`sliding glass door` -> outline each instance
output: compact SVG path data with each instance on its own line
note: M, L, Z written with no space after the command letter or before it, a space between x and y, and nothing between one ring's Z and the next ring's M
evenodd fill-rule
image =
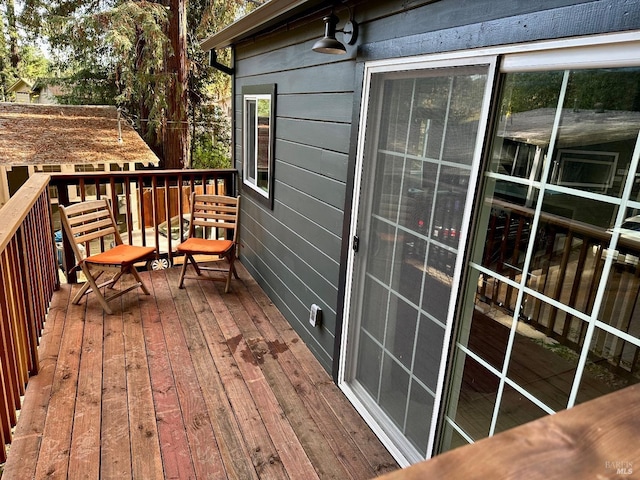
M434 420L440 399L443 375L442 362L445 357L461 265L460 256L469 221L469 197L473 192L484 132L493 67L492 59L475 59L473 65L459 62L427 67L416 65L398 72L393 66L372 67L368 72L368 99L363 116L367 124L362 128L364 149L359 157L357 211L353 228L355 249L352 257L348 331L344 355L343 388L374 427L406 460L417 461L428 454L434 433Z

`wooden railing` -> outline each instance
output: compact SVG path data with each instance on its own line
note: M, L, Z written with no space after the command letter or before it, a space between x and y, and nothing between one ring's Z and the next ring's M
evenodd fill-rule
M614 257L612 270L609 275L611 287L601 308L602 318L613 318L620 329L631 334L637 302L640 297L640 252L637 242L625 237L620 237L616 251L607 251L611 238L611 231L542 211L536 237L536 252L531 262L527 286L563 304L583 312L590 312L594 304L596 291L601 281L607 253ZM530 240L532 221L534 214L532 209L493 199L482 265L516 282L520 282L525 251ZM586 335L586 323L531 295L526 295L518 315L521 320L567 347L579 351ZM625 376L638 376L640 372L640 349L630 343L622 341L616 343L616 351L608 351L606 357L597 347L607 341L607 332L599 332L600 337L594 337L591 355L616 373ZM513 286L492 278L486 278L477 286L480 300L498 307L510 314L515 312L517 296ZM621 284L625 288L614 288Z
M237 196L237 171L233 169L217 169L215 170L154 170L103 172L86 172L69 174L59 173L51 174L51 195L59 205L67 205L87 199L108 198L111 202L124 241L130 244L137 244L157 247L158 256L170 266L175 255L175 248L186 234L188 223L178 220L180 215L184 218L190 208L189 197L192 191ZM76 277L73 268L75 262L66 238L62 238L63 252L61 264L69 282L76 282ZM168 233L167 225L171 225L172 219L177 229L173 236ZM58 230L59 218L54 204L54 228ZM158 228L164 223L164 227Z
M0 210L0 464L6 460L6 446L11 440L11 428L15 426L22 396L25 391L29 376L38 372L39 364L37 347L53 291L59 286L55 261L48 191L48 176L44 174L35 174L22 187Z

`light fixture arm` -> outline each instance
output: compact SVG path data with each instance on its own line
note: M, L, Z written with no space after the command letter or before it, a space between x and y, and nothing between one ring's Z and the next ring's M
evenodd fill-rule
M357 40L358 30L358 24L354 20L350 20L345 23L342 29L336 31L342 32L344 41L348 44L351 45L355 44Z

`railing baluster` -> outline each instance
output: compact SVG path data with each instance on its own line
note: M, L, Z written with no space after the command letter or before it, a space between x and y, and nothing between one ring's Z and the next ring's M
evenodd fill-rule
M21 397L24 393L26 384L28 380L28 346L26 326L27 315L25 309L25 300L27 298L23 289L22 279L26 273L22 269L18 257L18 246L24 233L22 226L7 249L8 274L11 290L11 312L12 326L17 355L18 391ZM16 407L20 407L19 398Z
M50 214L48 186L48 175L36 174L30 178L16 194L0 209L0 223L4 227L0 235L0 450L0 463L6 459L6 444L11 442L11 427L15 426L17 419L16 411L21 407L21 396L25 391L30 374L37 372L39 364L37 346L47 309L55 287L57 286L55 260Z
M19 388L20 380L20 346L17 338L16 338L14 310L16 300L13 294L11 271L11 263L9 250L10 246L9 244L3 253L2 251L2 279L5 287L0 296L0 302L2 305L2 313L4 328L5 347L8 354L7 363L3 366L8 375L10 387L10 394L8 400L9 404L13 409L13 414L11 420L13 426L16 421L15 411L20 407L19 398L21 393Z

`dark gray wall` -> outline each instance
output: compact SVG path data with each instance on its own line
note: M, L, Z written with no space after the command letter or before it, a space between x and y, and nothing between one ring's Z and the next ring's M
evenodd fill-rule
M244 85L277 83L274 206L273 211L244 194L241 237L243 262L328 371L332 371L336 336L340 336L346 252L349 243L342 233L348 231L363 61L581 35L640 29L640 0L601 0L597 1L561 0L443 0L439 1L368 1L353 5L354 18L361 24L357 47L349 47L346 55L338 56L315 53L310 49L323 32L322 17L328 10L313 12L300 19L292 19L280 28L240 43L235 48L235 82L236 110L235 151L237 168L242 169L241 92ZM315 329L307 322L311 303L318 303L323 308L323 324ZM343 24L350 14L343 6L334 10Z

